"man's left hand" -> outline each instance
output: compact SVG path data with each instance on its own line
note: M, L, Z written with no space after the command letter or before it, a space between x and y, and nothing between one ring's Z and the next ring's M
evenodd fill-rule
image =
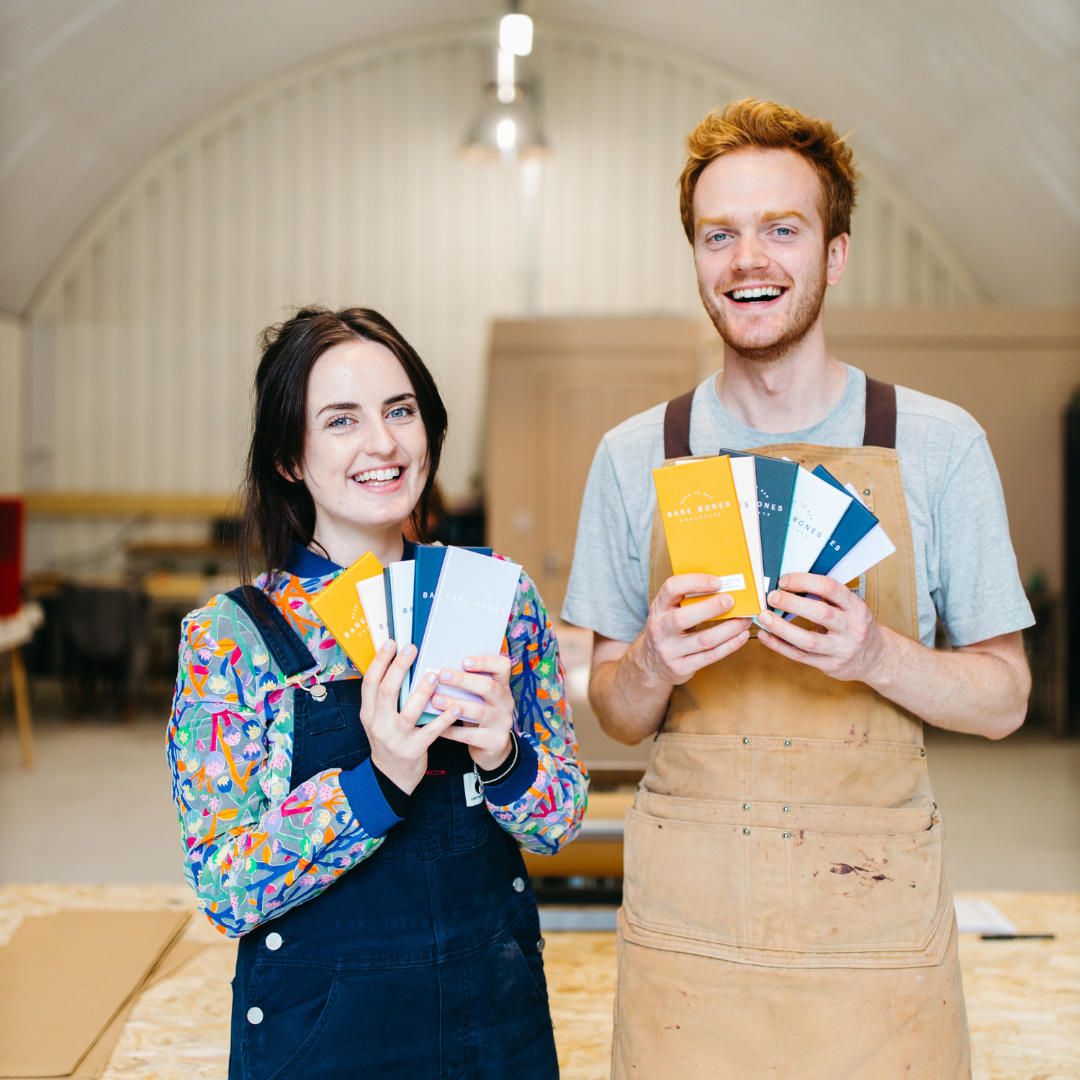
M766 600L771 607L800 616L822 628L824 633L804 629L774 613L764 611L757 619L766 632L759 634L759 640L767 647L793 660L812 666L841 681L868 681L868 676L881 663L885 650L884 636L865 602L843 584L822 575L796 573L783 576ZM805 593L821 598L811 600Z

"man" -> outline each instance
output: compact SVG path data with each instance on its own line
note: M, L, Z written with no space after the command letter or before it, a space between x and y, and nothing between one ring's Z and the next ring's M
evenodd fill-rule
M844 274L858 175L849 149L830 124L770 103L745 99L707 117L688 138L689 156L681 178L681 214L693 250L702 301L724 342L724 370L684 397L635 416L607 434L598 448L585 493L564 619L595 631L589 697L606 733L630 745L656 735L651 762L627 821L613 1069L615 1077L804 1080L956 1080L970 1075L968 1039L941 824L926 772L921 723L1000 739L1022 724L1030 682L1019 631L1034 622L1018 578L997 471L982 431L962 409L911 390L880 384L827 353L822 312L825 290ZM670 458L716 454L724 447L792 458L810 469L819 463L858 489L898 548L851 589L818 575L791 574L772 584L768 605L802 618L717 619L734 603L724 594L681 608L682 597L716 591L720 580L704 574L674 575L658 519L650 470ZM951 639L952 651L933 650L938 619Z

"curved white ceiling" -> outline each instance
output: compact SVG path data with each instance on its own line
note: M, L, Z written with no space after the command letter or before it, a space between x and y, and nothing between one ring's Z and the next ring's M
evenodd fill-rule
M996 303L1074 304L1080 301L1080 8L1071 0L909 0L901 4L868 4L863 0L776 0L768 6L723 0L536 0L526 6L533 14L651 38L743 73L766 92L855 129L854 143L878 160L927 212ZM153 150L194 120L252 85L297 64L363 40L415 27L499 15L506 7L489 0L198 0L0 0L0 309L22 312L48 269L88 216Z

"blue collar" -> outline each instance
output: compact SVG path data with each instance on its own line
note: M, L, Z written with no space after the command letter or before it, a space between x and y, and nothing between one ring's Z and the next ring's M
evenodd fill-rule
M336 574L343 569L341 566L315 553L298 543L293 542L287 564L284 568L287 573L302 578L322 577ZM416 544L406 539L404 541L403 561L415 559Z

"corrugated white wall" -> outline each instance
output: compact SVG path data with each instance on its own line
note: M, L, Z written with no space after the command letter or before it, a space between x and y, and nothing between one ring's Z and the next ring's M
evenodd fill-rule
M25 478L30 488L227 492L236 486L245 437L256 333L292 305L312 302L373 305L397 323L435 371L452 416L443 480L451 495L471 489L479 469L486 342L490 319L522 311L522 226L518 169L463 160L458 147L491 76L493 26L410 37L350 51L289 74L206 118L150 159L83 230L41 289L31 309L31 404ZM540 314L662 313L700 316L690 254L678 220L676 188L683 136L709 108L754 90L727 73L641 43L601 39L541 24L534 54L524 65L539 94L552 153L543 166L537 299ZM872 163L863 161L865 179L850 269L831 302L849 305L978 303L981 297L970 275L914 208Z

